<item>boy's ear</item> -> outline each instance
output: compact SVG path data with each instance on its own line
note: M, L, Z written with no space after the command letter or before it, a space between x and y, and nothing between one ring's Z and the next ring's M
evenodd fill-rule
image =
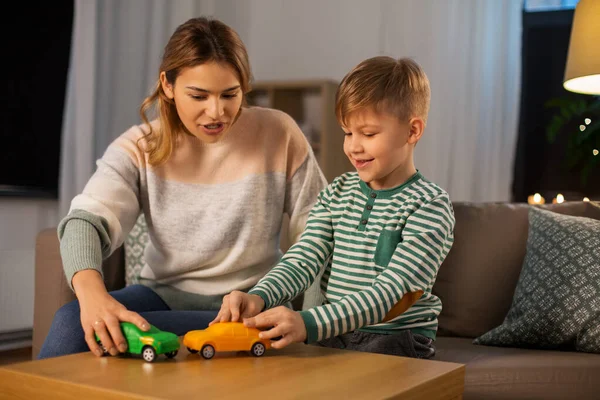
M416 144L421 138L423 134L425 127L425 123L422 118L416 117L409 120L409 129L408 144Z
M160 76L160 80L162 88L164 92L169 99L173 99L174 97L173 88L171 84L168 81L166 77L166 73L163 71L161 71Z

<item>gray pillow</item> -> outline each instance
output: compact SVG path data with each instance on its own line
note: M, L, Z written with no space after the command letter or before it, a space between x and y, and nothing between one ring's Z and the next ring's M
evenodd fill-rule
M529 211L529 231L525 258L510 310L501 325L476 338L473 344L496 346L570 350L600 353L600 221L582 217L567 216L537 208L532 206Z

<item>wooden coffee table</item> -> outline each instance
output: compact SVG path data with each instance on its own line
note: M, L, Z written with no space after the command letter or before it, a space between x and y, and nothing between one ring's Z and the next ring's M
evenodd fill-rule
M461 399L464 387L465 366L461 364L348 351L296 344L281 350L270 350L262 357L256 358L246 353L219 353L209 361L182 348L176 358L169 360L161 355L155 363L150 364L133 357L95 357L90 352L49 359L8 365L0 368L0 398L69 398L102 399L155 398L260 399L272 398L283 399L350 398L387 399Z

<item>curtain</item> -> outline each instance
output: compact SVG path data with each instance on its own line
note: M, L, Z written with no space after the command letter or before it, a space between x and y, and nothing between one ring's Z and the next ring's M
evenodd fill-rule
M77 0L72 53L63 131L60 184L60 216L66 215L71 199L80 192L95 168L95 162L113 139L132 125L140 122L138 107L154 83L164 45L177 25L193 16L210 15L218 17L238 31L247 46L256 79L284 79L333 78L339 81L347 71L364 58L382 54L397 57L412 57L423 66L431 81L432 91L431 109L425 134L416 149L415 161L418 169L427 177L447 190L454 201L497 201L510 200L519 103L522 0L341 0L296 2L292 0L211 0L131 0L126 2L115 0Z
M140 123L139 106L155 84L163 49L169 37L176 27L189 18L203 14L213 14L216 1L182 0L175 1L163 0L76 0L70 64L62 132L61 165L59 183L59 217L67 215L72 198L80 193L95 169L95 163L112 141L132 125Z
M384 2L384 18L383 52L399 56L411 56L421 63L430 78L432 90L431 110L425 133L416 148L415 163L426 176L446 189L453 201L511 201L511 188L517 132L520 96L522 0L497 1L493 0L417 0L399 2L388 0Z
M315 0L293 1L251 0L249 34L246 39L256 79L293 79L330 78L340 80L356 64L366 58L378 55L414 58L425 70L431 82L432 92L431 110L425 134L416 149L416 166L427 177L446 189L454 201L495 201L510 200L513 162L517 128L520 89L522 0L331 0L325 1Z

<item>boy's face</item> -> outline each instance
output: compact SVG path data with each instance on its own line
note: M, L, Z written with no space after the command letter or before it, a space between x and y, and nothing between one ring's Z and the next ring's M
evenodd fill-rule
M371 108L365 108L354 112L347 117L347 125L342 127L345 133L344 152L357 170L360 178L368 184L373 190L387 189L400 185L413 175L416 171L413 161L413 154L414 146L421 136L424 124L420 118L414 118L406 122L401 122L397 117L386 112L377 112Z

